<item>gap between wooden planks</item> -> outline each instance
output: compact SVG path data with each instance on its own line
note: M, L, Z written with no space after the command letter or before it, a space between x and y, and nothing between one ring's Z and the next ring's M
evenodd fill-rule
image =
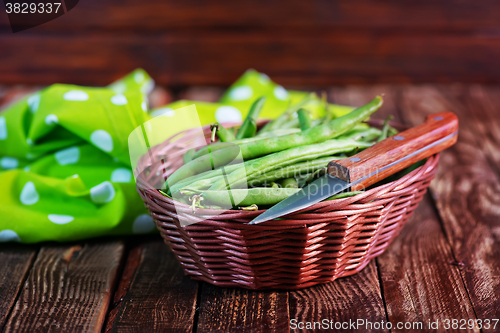
M5 325L27 276L38 251L38 246L30 246L15 244L2 244L0 247L0 261L2 268L0 271L0 331L2 331Z

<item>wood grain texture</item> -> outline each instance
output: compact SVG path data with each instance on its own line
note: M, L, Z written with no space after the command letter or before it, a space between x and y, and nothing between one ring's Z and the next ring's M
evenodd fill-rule
M198 321L197 332L289 332L288 292L284 291L255 291L242 289L226 288L217 287L204 283L199 304L200 310Z
M135 272L125 295L121 297L121 302L118 307L119 309L111 328L111 332L192 332L195 312L198 283L183 274L182 269L171 251L158 236L138 245L140 253L138 265L136 256L130 258L133 262L128 264L136 267Z
M36 246L26 246L11 244L2 244L0 247L0 262L3 268L0 271L0 331L2 330L7 320L9 314L15 302L17 297L37 253L38 249Z
M307 2L290 0L285 5L282 1L246 0L231 2L220 0L189 0L180 2L171 0L150 0L146 2L111 0L89 0L81 2L71 11L58 19L36 28L39 31L52 31L50 32L93 30L103 31L109 30L153 31L186 28L237 28L287 28L330 27L347 28L360 27L377 28L464 29L497 27L500 8L499 4L493 0L487 0L481 3L467 2L457 0L405 2L391 1L376 2L365 0L352 2L317 0ZM7 18L4 12L0 13L0 23L7 26Z
M484 143L481 134L477 129L473 114L477 106L466 103L467 90L462 86L436 88L428 86L404 88L401 108L405 119L411 124L416 124L426 115L439 111L452 110L459 118L461 124L458 141L456 145L442 153L436 178L431 184L432 193L436 202L446 235L453 251L454 256L463 268L460 272L478 319L500 318L500 254L498 233L500 217L500 184L498 176L490 166L487 156L483 151Z
M298 86L385 82L448 82L461 81L484 82L499 82L500 68L494 65L494 59L500 58L500 37L494 35L479 39L476 34L463 35L452 33L409 34L396 29L374 34L368 30L326 30L310 32L306 31L243 31L229 30L185 31L170 33L146 34L101 33L76 35L70 34L38 34L30 31L20 34L0 34L2 49L0 60L1 83L51 84L56 82L90 85L105 85L140 66L148 71L159 84L170 86L203 85L229 85L248 68L254 68L267 74L280 84Z
M356 322L359 318L372 323L384 321L387 321L386 313L382 298L375 261L371 261L363 270L354 275L339 279L333 282L300 290L289 292L290 314L290 320L296 319L299 322L320 322L325 319L335 322ZM334 329L330 331L347 332L389 332L389 330L377 329L373 327L361 325L355 329L350 328L344 329Z
M50 331L73 332L100 332L104 321L123 251L123 244L118 241L99 241L101 242L67 245L52 245L42 247L26 281L10 317L5 327L5 332L41 332Z
M112 301L108 310L106 321L105 332L111 332L114 323L119 312L123 302L138 268L141 262L142 246L137 246L136 242L135 244L126 254L126 261L125 266L119 277L118 285L114 293ZM127 247L131 245L128 243Z
M466 102L470 110L470 114L473 118L474 130L478 133L483 151L490 162L491 167L500 175L500 110L498 106L500 105L500 86L487 86L473 85L467 87ZM496 232L500 240L500 228L497 228Z
M386 251L376 259L378 265L383 288L384 297L390 322L396 327L397 323L422 323L420 331L429 331L429 322L439 321L441 327L446 319L476 319L473 307L470 301L459 271L460 267L450 264L456 261L450 246L442 229L431 200L426 196L400 234ZM471 330L466 327L466 331L478 332L478 328ZM418 331L418 326L414 326L414 331Z

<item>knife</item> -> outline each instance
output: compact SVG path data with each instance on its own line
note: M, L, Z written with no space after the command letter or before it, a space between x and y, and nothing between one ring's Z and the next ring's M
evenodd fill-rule
M306 208L322 200L348 189L352 191L360 191L377 182L421 160L431 156L451 146L457 141L458 127L458 118L451 112L443 112L427 116L426 121L420 125L399 133L380 142L348 158L332 161L328 165L326 175L316 180L293 195L273 206L252 220L249 224L256 224L271 220Z

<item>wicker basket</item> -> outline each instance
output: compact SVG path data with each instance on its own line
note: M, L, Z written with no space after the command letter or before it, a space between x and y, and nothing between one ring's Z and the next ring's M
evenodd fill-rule
M149 156L156 156L160 162L152 163L146 155L139 160L139 168L149 170L148 176L138 176L137 181L138 189L163 238L175 254L185 273L194 279L225 287L239 287L251 289L298 289L332 281L340 277L349 276L363 269L371 259L381 254L401 230L423 197L435 173L438 161L438 155L431 156L423 165L397 180L376 187L353 197L317 203L306 210L288 215L285 220L276 220L257 225L246 224L263 211L226 211L221 214L219 210L199 209L193 214L190 206L174 201L158 192L149 184L161 183L166 176L182 165L182 155L188 148L205 143L193 137L194 131L185 131L177 141L167 141L160 145L152 148ZM178 214L185 220L202 216L205 221L187 226L181 226ZM208 139L210 131L205 127L205 134Z

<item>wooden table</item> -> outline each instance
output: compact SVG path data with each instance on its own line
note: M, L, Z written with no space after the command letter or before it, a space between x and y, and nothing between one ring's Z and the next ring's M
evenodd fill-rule
M0 249L0 331L11 332L44 331L113 331L240 332L287 332L294 323L326 320L340 323L361 320L369 321L373 324L390 321L395 332L397 323L423 323L423 331L428 331L428 323L438 321L441 332L447 320L490 319L490 329L483 328L484 332L500 331L500 322L493 330L494 320L500 317L500 88L473 85L435 86L409 86L334 87L327 90L331 101L342 104L361 105L378 93L386 93L386 102L378 117L392 114L400 121L410 125L420 124L427 114L448 110L456 113L460 120L459 143L442 154L438 173L430 188L430 194L420 204L415 214L391 246L359 273L327 284L296 291L255 291L221 288L194 281L185 276L169 249L159 237L98 239L66 244L47 243L36 245L3 244ZM220 88L191 88L172 97L217 99L221 92ZM16 93L21 94L27 89L7 90L0 88L5 103ZM356 330L351 325L349 331L371 331L364 326ZM168 95L159 94L158 101L165 102ZM456 331L480 331L476 328ZM372 327L374 331L391 331Z

